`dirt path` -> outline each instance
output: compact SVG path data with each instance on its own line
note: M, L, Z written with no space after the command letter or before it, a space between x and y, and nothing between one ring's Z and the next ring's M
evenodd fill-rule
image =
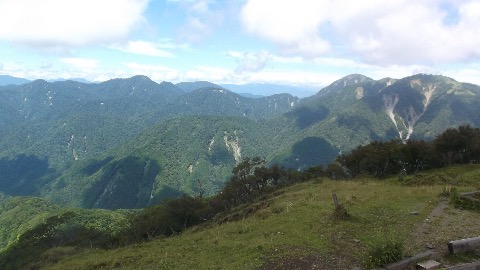
M441 200L424 220L415 227L406 243L405 247L407 255L414 255L429 249L433 249L442 255L448 253L448 249L447 244L449 241L466 238L478 236L480 232L480 213L464 210L457 209L448 204L448 200Z
M411 233L407 241L406 250L406 254L412 255L426 250L427 249L436 249L440 248L441 244L434 240L432 236L436 234L435 226L443 214L448 205L448 200L441 200L424 220L419 224L416 227Z

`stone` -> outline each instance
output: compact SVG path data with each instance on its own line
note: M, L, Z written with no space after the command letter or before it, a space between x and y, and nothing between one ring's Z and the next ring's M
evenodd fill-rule
M433 260L429 260L424 262L416 264L416 270L428 270L439 269L441 264L438 262Z
M418 254L412 257L407 258L384 266L384 269L391 270L402 270L409 269L409 267L413 267L419 261L420 261L432 258L438 257L439 253L433 250L428 250L428 251Z

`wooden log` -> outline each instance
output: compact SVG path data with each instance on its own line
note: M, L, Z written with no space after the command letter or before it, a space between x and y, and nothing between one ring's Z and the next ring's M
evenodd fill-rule
M476 262L463 264L450 267L445 268L448 270L479 270L480 268L480 261L478 261Z
M389 264L384 266L384 269L391 270L402 270L415 266L416 263L420 261L424 260L428 258L435 258L439 256L440 255L436 252L431 250L416 255L412 257L407 258L397 262L391 263Z
M478 249L480 249L480 237L473 237L475 238L459 239L461 240L450 241L448 244L448 249L451 254L455 254L464 253L470 251L474 251Z
M466 192L458 194L461 196L465 196L469 197L467 196L472 196L477 194L480 193L480 191L474 191L470 192Z

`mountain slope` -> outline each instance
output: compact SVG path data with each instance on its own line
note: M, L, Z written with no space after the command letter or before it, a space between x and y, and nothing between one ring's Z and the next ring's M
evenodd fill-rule
M224 88L220 86L210 82L206 81L198 81L194 82L181 82L174 85L179 88L185 92L192 92L199 89L203 88L207 88L224 89Z
M396 138L407 141L409 138L430 140L448 128L458 126L462 124L480 125L480 115L474 104L480 103L480 87L472 84L457 82L449 77L420 74L398 80L387 78L377 81L359 74L352 74L336 81L313 96L302 100L291 111L286 113L285 117L293 121L300 130L295 141L275 158L275 162L291 167L300 168L313 165L313 161L325 164L332 160L336 154L347 152L359 145L368 143L374 140L388 140ZM319 156L311 154L316 152Z
M285 85L276 84L258 83L240 84L222 84L221 86L225 88L240 94L247 93L251 95L264 96L268 96L277 94L288 93L302 98L310 96L319 89L312 87L308 87Z
M258 156L267 157L281 147L284 142L289 140L290 133L283 131L279 132L272 128L267 121L256 121L243 117L197 116L185 116L163 122L150 128L134 140L107 154L103 158L81 162L67 171L50 184L50 188L44 190L44 195L56 202L65 205L107 208L138 208L157 203L166 198L179 195L183 193L211 195L216 194L230 174L232 168L245 157Z
M234 116L243 116L255 119L270 117L283 114L297 104L299 99L288 94L275 95L256 99L245 97L222 88L214 88L208 87L198 89L180 96L175 100L167 105L154 116L156 119L163 118L169 118L184 115L211 115Z
M6 187L3 191L11 195L40 195L46 184L78 160L93 158L123 143L137 135L149 124L147 115L161 108L183 92L170 83L158 84L143 76L137 76L129 79L117 79L98 84L87 84L71 81L66 81L51 83L41 80L18 86L13 85L0 87L1 105L5 105L0 108L0 163L3 167L3 174L0 178L0 186Z
M22 84L27 83L30 81L22 78L19 78L7 75L0 75L0 86L11 85L18 85Z
M480 99L480 86L458 82L448 77L420 74L401 79L389 79L375 80L359 74L353 74L337 80L310 98L301 99L285 94L253 99L244 97L206 82L185 84L193 89L187 92L168 82L158 84L143 76L112 80L98 84L85 84L70 81L50 83L40 80L18 86L0 86L0 166L5 174L0 179L0 191L10 195L43 195L63 205L104 208L136 208L157 203L165 198L178 195L184 192L191 194L215 194L229 176L232 168L244 157L261 156L269 163L301 170L321 164L329 164L338 155L374 140L407 139L431 139L446 129L468 123L475 127L480 126L480 115L477 109ZM213 86L194 89L200 85Z

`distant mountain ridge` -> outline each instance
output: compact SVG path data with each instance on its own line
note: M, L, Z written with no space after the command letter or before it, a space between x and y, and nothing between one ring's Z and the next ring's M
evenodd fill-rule
M27 83L29 82L29 80L21 78L19 78L7 75L0 75L0 86L11 85L17 85Z
M237 93L248 93L252 95L263 96L269 96L274 94L287 93L295 93L295 96L302 98L310 96L320 89L315 87L301 86L284 85L278 84L256 83L249 83L247 84L222 84L221 86Z
M301 99L288 94L279 94L258 98L249 98L233 92L225 87L207 82L173 84L168 82L156 83L144 75L87 84L75 81L50 82L39 80L19 85L0 86L0 191L8 196L27 195L42 196L62 205L96 208L140 208L183 193L212 195L216 193L230 174L232 168L245 157L262 156L270 163L301 170L320 164L328 164L339 154L348 152L354 147L376 140L432 139L447 128L465 124L480 127L480 114L477 108L480 103L480 86L461 82L443 76L419 74L399 79L388 78L375 80L359 74L352 74L338 80L311 96Z

